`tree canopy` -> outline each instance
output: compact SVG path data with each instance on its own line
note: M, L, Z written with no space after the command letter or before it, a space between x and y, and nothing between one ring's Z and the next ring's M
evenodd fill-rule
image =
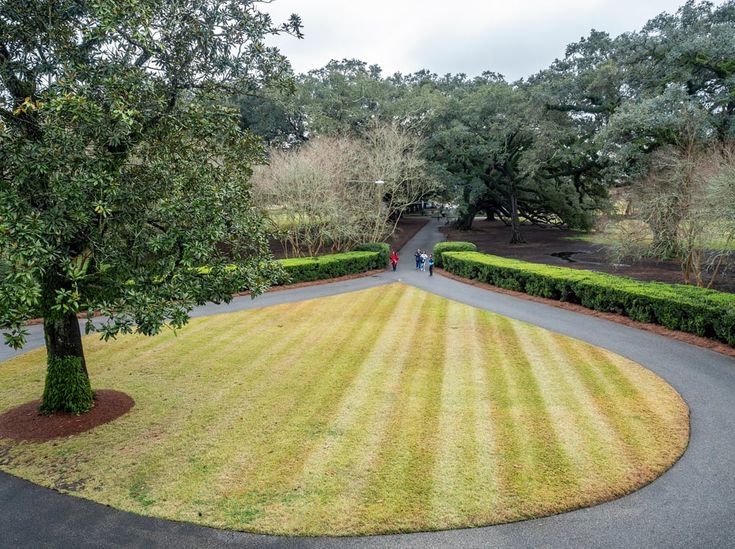
M26 331L22 324L31 317L43 317L50 366L56 359L87 375L76 314L102 312L108 319L100 325L87 324L87 330L100 330L105 338L133 331L155 335L163 325L183 326L193 305L230 299L233 293L246 287L257 293L268 285L273 273L263 223L250 204L249 177L252 163L263 155L258 137L239 129L239 116L228 100L238 91L261 87L288 77L288 62L276 49L265 46L264 38L280 31L300 35L300 21L295 15L284 25L275 25L253 0L160 1L156 0L102 0L94 2L37 0L0 3L0 324L8 344L22 347ZM44 396L47 411L62 407Z
M517 216L532 221L556 223L588 229L596 213L608 207L608 189L647 175L655 149L680 144L695 130L701 142L725 143L732 140L735 109L735 2L730 0L716 6L712 2L689 0L675 14L659 14L641 29L614 37L597 30L568 47L560 59L528 78L513 83L490 71L473 78L463 74L436 75L424 70L413 74L383 75L380 67L356 59L334 60L322 68L295 77L295 93L287 102L268 92L265 99L278 105L292 128L290 146L317 134L361 135L375 120L397 124L425 138L425 156L444 179L443 198L460 206L459 226L469 228L476 213L483 212L505 219L513 226L513 239L519 239L510 198L515 195Z

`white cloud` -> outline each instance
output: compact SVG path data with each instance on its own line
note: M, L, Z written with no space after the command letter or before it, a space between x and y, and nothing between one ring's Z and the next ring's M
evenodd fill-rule
M585 35L593 28L615 35L640 28L647 20L664 11L675 12L684 0L455 0L451 2L435 0L371 0L367 2L353 2L341 0L277 0L261 8L270 12L276 21L285 20L292 13L298 13L303 19L305 39L300 41L290 37L278 37L272 40L289 58L298 73L324 66L331 59L355 58L382 66L386 74L398 71L406 73L425 68L441 74L463 72L474 76L485 70L500 72L511 79L527 76L549 65L554 59L563 55L565 46Z

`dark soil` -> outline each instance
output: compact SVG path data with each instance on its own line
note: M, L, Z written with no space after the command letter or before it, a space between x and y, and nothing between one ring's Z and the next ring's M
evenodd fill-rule
M468 241L476 244L479 251L505 257L558 266L604 272L628 277L644 281L657 281L671 283L684 283L679 263L675 261L630 261L622 265L615 265L608 256L609 246L576 240L568 240L569 237L579 236L579 232L548 226L524 225L521 232L528 243L524 244L509 245L510 228L499 221L475 220L472 231L461 231L447 227L441 229L449 241ZM735 292L735 265L730 265L729 269L717 279L713 287L718 290L728 292Z
M95 405L87 414L76 415L58 412L49 416L39 414L40 400L32 401L10 410L0 415L0 437L8 438L19 441L42 442L61 437L65 437L82 433L114 420L128 412L134 406L134 400L123 392L110 390L100 390L95 392Z
M400 250L406 243L428 223L429 217L421 216L423 217L404 217L400 219L392 236L387 239L386 241L392 249ZM275 240L270 240L270 247L273 254L276 259L281 259L287 257L282 242ZM325 254L331 252L327 249L321 252Z

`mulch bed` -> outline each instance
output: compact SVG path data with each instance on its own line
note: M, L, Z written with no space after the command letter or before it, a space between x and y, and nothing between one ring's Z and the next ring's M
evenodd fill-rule
M8 438L18 441L43 442L56 438L65 437L82 433L114 420L128 412L134 405L134 400L126 394L118 391L110 390L95 391L95 405L88 413L77 415L61 412L48 416L41 415L38 411L41 400L32 401L10 410L0 415L0 437Z
M577 304L568 303L501 288L474 280L461 277L448 272L443 269L437 269L437 273L448 278L467 284L495 292L580 313L604 319L631 327L648 331L700 347L705 348L724 355L735 358L735 348L714 340L683 332L673 330L654 324L638 322L620 314L596 311Z
M669 283L684 283L680 265L677 261L639 260L622 265L613 265L608 253L609 247L603 244L567 239L581 235L579 232L556 227L524 224L521 231L528 243L509 245L510 228L499 221L478 220L474 222L472 231L462 231L449 227L440 228L450 241L467 241L475 243L481 252L521 260L571 268L590 270L624 276L644 281L657 281ZM735 264L731 264L729 269L718 277L713 288L720 291L735 292ZM573 263L550 254L559 253L572 253Z

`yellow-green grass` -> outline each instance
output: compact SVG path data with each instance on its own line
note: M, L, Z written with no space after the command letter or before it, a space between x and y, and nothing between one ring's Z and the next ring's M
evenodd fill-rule
M486 525L552 514L619 497L657 478L680 457L688 441L688 408L678 394L654 373L626 359L588 344L397 283L356 293L193 320L186 329L152 338L130 336L106 344L93 337L85 340L93 387L126 391L137 403L129 414L85 434L43 443L19 443L0 438L0 468L21 477L128 511L232 529L279 534L338 535L415 531ZM0 365L0 410L6 410L41 395L44 354L39 349Z

